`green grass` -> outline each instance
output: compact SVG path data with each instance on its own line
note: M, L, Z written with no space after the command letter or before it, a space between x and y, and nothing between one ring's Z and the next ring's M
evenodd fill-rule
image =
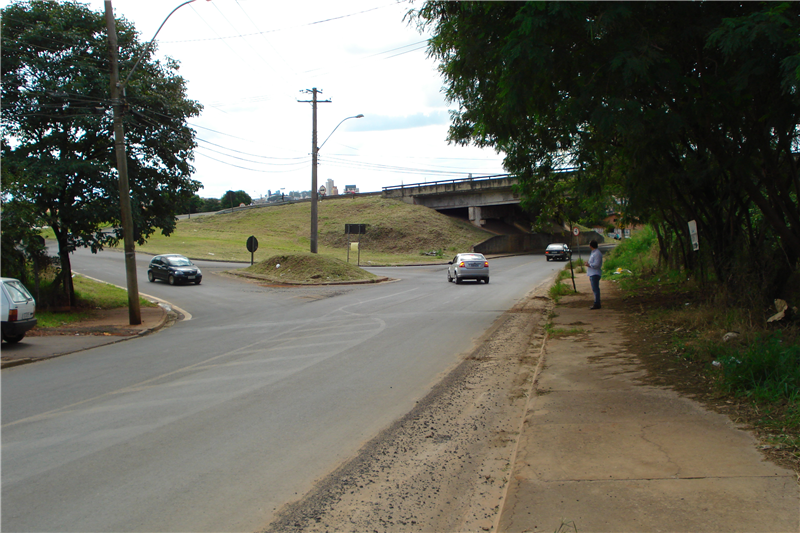
M725 390L738 396L749 397L759 401L774 402L785 400L793 402L800 401L800 345L796 344L797 339L787 342L780 330L772 333L763 334L756 337L753 342L740 349L736 346L718 345L715 350L721 371L721 385Z
M310 253L294 253L274 256L240 271L247 275L253 276L272 282L294 284L303 284L368 280L378 279L376 276L352 264L337 259Z
M556 276L555 283L550 288L548 292L549 296L555 303L559 302L562 296L577 294L573 286L572 278L572 274L569 264L564 269L560 270Z
M350 241L360 240L360 265L389 265L439 262L444 258L469 250L472 246L489 238L493 235L465 221L454 219L430 209L378 197L328 199L319 203L318 218L318 253L347 262L348 256L348 238L344 231L346 224L364 224L368 225L366 235L360 236L350 235ZM251 209L227 214L196 217L178 221L176 230L171 236L153 235L138 251L152 254L167 253L179 253L195 259L203 259L250 262L251 256L244 245L251 234L258 239L259 245L253 260L259 262L276 255L308 252L310 248L310 202ZM356 264L359 260L358 253L351 249L348 262Z
M548 322L544 327L545 330L550 338L562 337L567 336L580 334L585 332L585 330L581 328L556 328L553 324Z
M116 308L128 306L127 291L110 284L89 279L76 274L73 279L78 307L67 310L37 310L36 314L37 322L37 327L44 328L59 327L75 323L88 319L99 310ZM140 297L139 299L140 307L154 307L158 305Z
M631 238L622 240L613 250L604 256L603 265L603 279L610 279L615 275L613 273L619 269L624 273L619 275L624 278L628 270L634 275L640 275L646 272L656 269L658 256L657 239L655 232L648 226L640 230L633 234Z

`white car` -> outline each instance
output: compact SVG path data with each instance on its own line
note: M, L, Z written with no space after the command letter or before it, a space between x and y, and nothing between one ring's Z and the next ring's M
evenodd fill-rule
M11 344L16 343L23 339L27 331L36 326L37 322L35 315L35 299L19 280L11 278L0 278L0 313L2 317L2 340Z
M488 260L481 253L463 253L455 256L453 260L448 263L447 278L448 282L455 281L458 285L465 279L473 279L479 282L489 283L489 275L490 273Z

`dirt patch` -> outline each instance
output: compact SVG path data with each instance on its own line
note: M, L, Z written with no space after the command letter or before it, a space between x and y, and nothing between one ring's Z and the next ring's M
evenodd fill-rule
M140 311L142 320L141 324L134 326L129 325L129 311L127 307L120 308L95 310L89 313L88 317L76 323L55 327L45 328L38 326L26 333L29 337L46 336L71 335L120 336L127 336L136 335L145 330L157 327L165 321L167 313L163 307L142 307Z
M440 383L408 414L367 444L358 455L322 480L310 494L280 510L266 532L385 531L491 531L496 523L508 481L524 412L544 339L542 331L551 303L543 298L529 297L519 306L500 317L461 364Z

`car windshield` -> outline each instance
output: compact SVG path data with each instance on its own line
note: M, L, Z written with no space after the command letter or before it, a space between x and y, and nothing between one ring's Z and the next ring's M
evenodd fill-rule
M171 257L169 258L165 258L168 264L172 266L190 266L193 264L188 258L182 257Z

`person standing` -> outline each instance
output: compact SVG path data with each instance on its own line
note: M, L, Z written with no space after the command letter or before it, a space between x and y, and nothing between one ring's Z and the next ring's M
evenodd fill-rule
M589 244L591 250L587 265L588 266L587 273L589 277L592 290L594 294L594 305L589 308L593 310L601 308L600 289L599 285L602 272L602 263L603 259L602 254L598 248L598 244L596 240L592 240Z

